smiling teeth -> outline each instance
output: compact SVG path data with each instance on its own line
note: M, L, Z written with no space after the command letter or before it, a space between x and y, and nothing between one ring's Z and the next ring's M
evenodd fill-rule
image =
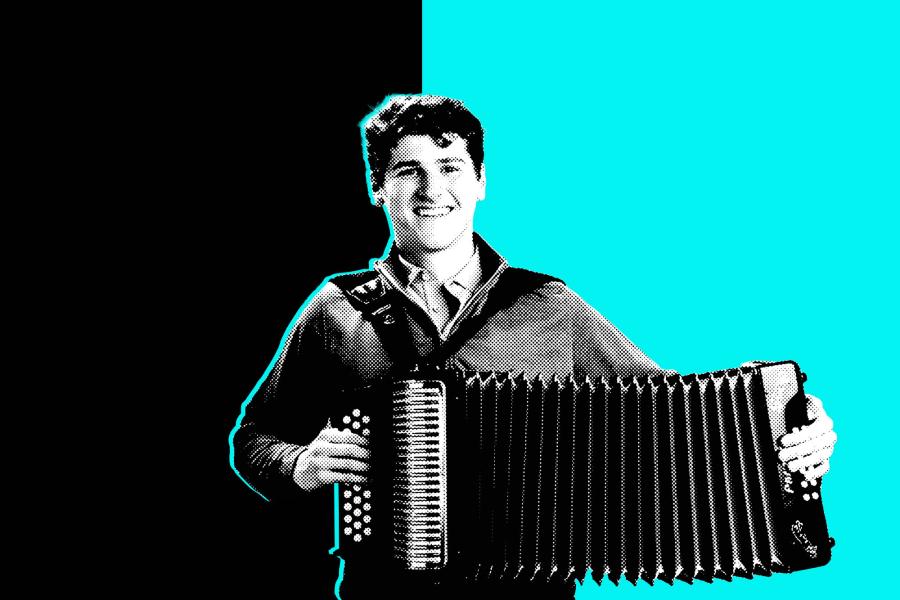
M443 216L447 214L451 211L451 207L443 207L427 208L422 207L414 209L415 214L419 216L432 217L436 217Z

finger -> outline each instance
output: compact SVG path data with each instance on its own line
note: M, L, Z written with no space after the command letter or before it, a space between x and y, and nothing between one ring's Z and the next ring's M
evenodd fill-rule
M369 469L369 463L353 459L335 458L330 458L324 457L318 459L318 464L321 470L327 471L361 473L366 473Z
M814 466L808 470L805 474L806 480L813 480L821 478L825 474L830 470L830 460L825 460L822 464Z
M368 439L364 436L347 428L335 429L337 428L332 428L325 431L328 441L355 444L369 444Z
M784 435L779 441L781 445L785 448L796 445L819 436L828 431L833 430L833 422L831 418L824 414L809 425L803 426L796 428L791 432Z
M295 480L302 489L309 491L316 489L331 482L323 481L321 472L302 472L300 473L295 473Z
M368 483L368 478L362 475L348 472L342 472L326 470L322 472L321 477L327 483L361 484Z
M355 444L329 443L323 446L320 456L335 458L352 458L364 461L368 461L371 457L371 453L369 449Z
M795 472L808 467L813 467L823 462L828 459L831 453L831 448L825 448L812 454L789 461L787 464L788 469Z
M338 429L333 428L321 430L320 438L328 442L337 443L353 444L364 447L368 445L368 439L365 437L352 432L348 429Z
M812 454L827 447L832 449L836 441L836 435L834 431L828 431L817 437L795 445L780 450L778 454L779 459L783 461L788 461L800 457Z
M318 440L309 446L310 456L326 458L354 458L359 460L368 461L371 455L369 447L346 443L338 443L321 440Z

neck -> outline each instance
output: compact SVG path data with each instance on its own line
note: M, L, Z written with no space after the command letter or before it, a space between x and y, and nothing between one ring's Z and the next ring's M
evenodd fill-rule
M439 281L444 281L461 270L471 257L475 250L472 232L467 232L462 235L452 244L446 248L434 251L420 248L410 249L398 245L398 249L408 261L431 272Z

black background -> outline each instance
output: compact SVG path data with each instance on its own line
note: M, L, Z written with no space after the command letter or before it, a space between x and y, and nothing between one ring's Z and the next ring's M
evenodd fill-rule
M228 437L244 401L268 365L297 310L323 279L331 274L368 267L369 259L382 256L389 233L383 212L369 204L358 123L388 93L421 93L421 6L393 3L380 9L336 5L305 14L299 11L134 15L110 29L94 27L91 35L79 36L77 54L61 53L57 62L78 86L84 123L78 134L92 137L102 169L83 157L78 169L84 181L96 183L97 197L112 201L113 229L84 248L104 267L105 300L91 302L91 311L110 325L105 355L120 376L103 381L114 392L116 409L104 413L116 422L97 449L117 475L96 481L91 502L100 505L114 536L100 564L78 570L81 578L129 593L151 590L236 596L325 598L337 575L337 560L326 555L332 532L331 491L308 506L273 507L244 485L230 468Z

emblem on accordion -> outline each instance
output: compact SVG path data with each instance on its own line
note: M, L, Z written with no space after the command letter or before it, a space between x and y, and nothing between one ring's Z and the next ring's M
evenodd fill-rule
M777 440L788 431L807 425L801 370L793 361L692 375L598 379L570 377L529 378L517 373L434 370L380 382L342 395L331 419L370 439L373 471L368 485L338 485L339 552L347 560L385 561L386 568L446 580L584 580L589 569L594 580L665 582L724 579L793 571L823 565L830 560L833 541L828 535L819 482L791 472L777 458Z

